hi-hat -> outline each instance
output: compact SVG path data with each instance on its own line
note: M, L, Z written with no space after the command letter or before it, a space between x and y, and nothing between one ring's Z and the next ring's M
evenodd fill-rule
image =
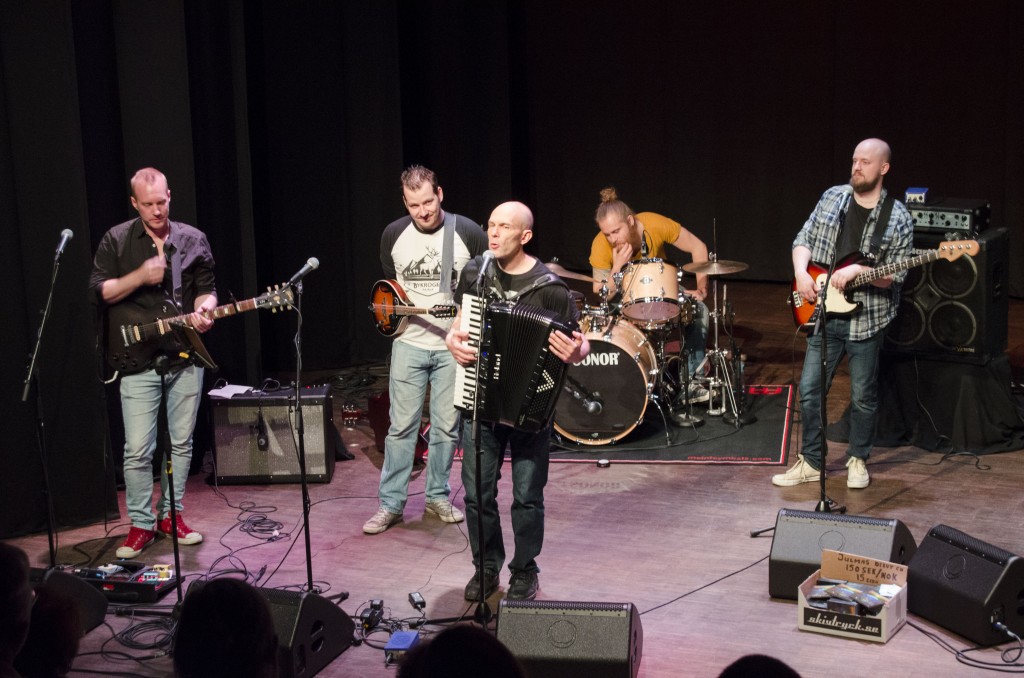
M748 264L734 261L719 260L717 261L695 262L683 266L682 269L687 272L696 274L713 275L724 275L738 272L748 269Z
M592 277L570 271L566 269L557 263L553 262L546 263L546 265L550 271L560 277L573 279L591 282L595 282Z

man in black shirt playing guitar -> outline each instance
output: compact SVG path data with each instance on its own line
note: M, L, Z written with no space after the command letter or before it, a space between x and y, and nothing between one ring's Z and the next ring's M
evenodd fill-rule
M180 545L201 543L203 536L186 525L182 517L182 500L192 453L192 437L201 396L203 368L192 363L173 331L155 332L151 339L134 345L124 336L124 351L107 358L121 374L120 390L125 432L124 469L127 511L132 524L127 538L115 554L120 558L134 558L155 539L156 531L169 536L176 529ZM165 176L157 170L144 167L131 179L131 203L140 216L110 229L102 238L95 257L89 286L103 306L108 306L108 332L119 332L131 327L130 323L183 315L177 323L202 333L212 328L217 300L213 270L214 262L206 236L193 226L169 220L170 193ZM161 496L153 512L152 460L157 441L157 422L163 383L170 439L177 524L173 527L166 469L161 472ZM155 368L160 360L164 380Z

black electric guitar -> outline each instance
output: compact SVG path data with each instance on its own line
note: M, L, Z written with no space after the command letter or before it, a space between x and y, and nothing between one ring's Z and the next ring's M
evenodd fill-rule
M453 318L457 315L458 307L452 304L438 304L426 309L414 306L398 282L390 279L376 281L371 292L371 303L369 310L373 313L375 326L379 332L385 336L397 336L406 329L410 315L429 314L436 318Z
M144 310L130 303L118 303L108 309L107 361L114 369L128 373L145 369L155 354L169 346L177 326L188 325L191 314L177 314L178 309L172 302L166 301L159 311ZM217 307L203 314L206 318L218 319L257 309L268 309L273 312L282 307L290 307L294 301L294 292L287 286L282 289L275 288L258 297Z
M825 310L829 317L850 315L860 308L861 303L852 301L852 292L856 288L888 275L913 268L940 259L952 261L965 254L974 257L979 250L978 242L972 240L942 242L937 249L922 252L902 261L886 264L862 273L852 279L841 294L834 294L834 289L827 295ZM795 278L791 285L792 291L789 301L797 327L808 330L813 327L816 313L820 302L811 303L803 299L797 290ZM815 281L817 289L821 289L828 275L828 267L822 264L810 263L807 271ZM836 269L855 263L863 263L860 253L856 252L838 261Z

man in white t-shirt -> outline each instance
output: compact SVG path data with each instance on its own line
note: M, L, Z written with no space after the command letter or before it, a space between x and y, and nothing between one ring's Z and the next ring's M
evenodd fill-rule
M428 384L430 389L430 427L426 474L426 513L451 524L463 521L463 513L451 504L449 477L458 436L459 417L454 405L456 363L444 342L452 321L425 314L408 316L407 328L395 339L391 356L389 388L391 422L385 444L385 457L378 491L379 505L377 512L362 526L365 534L377 534L402 521ZM433 171L415 164L401 174L403 201L409 214L389 224L382 235L380 254L385 277L396 279L414 306L425 307L452 303L454 288L465 263L487 249L487 236L478 224L465 217L442 210L443 192Z

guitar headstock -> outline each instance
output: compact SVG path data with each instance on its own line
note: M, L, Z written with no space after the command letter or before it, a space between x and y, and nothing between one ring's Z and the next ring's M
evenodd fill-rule
M979 251L979 246L976 240L957 240L942 242L937 249L939 257L946 260L951 261L955 260L965 254L974 257Z
M286 285L276 285L268 288L268 292L255 299L255 305L260 308L269 308L272 312L276 312L281 307L287 308L293 306L294 302L294 292L290 286Z
M430 309L429 314L438 319L447 318L454 318L458 314L459 308L453 305L435 305Z

